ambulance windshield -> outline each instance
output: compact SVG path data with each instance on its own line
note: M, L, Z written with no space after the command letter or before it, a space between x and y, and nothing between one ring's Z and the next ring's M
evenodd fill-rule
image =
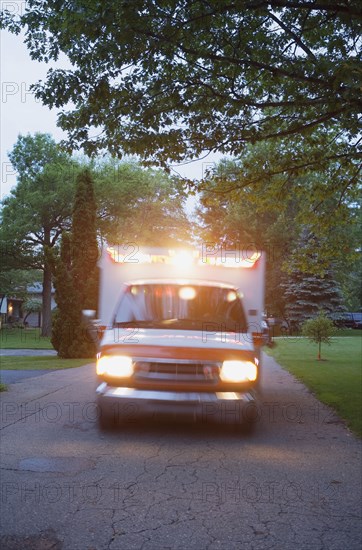
M204 285L194 285L166 284L137 284L128 286L120 301L114 320L114 326L121 327L165 328L183 330L216 330L232 332L247 332L247 324L242 302L236 291L232 288ZM213 327L207 324L214 323Z

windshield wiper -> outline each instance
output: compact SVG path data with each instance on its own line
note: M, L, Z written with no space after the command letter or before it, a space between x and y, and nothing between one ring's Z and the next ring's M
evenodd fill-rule
M163 325L161 325L162 321L140 320L133 320L135 321L115 322L115 326L118 328L132 328L136 327L139 328L143 327L154 328L158 328Z
M120 328L155 328L174 329L193 330L195 329L200 330L235 332L246 332L244 325L237 323L233 323L222 318L218 318L215 320L208 319L182 318L174 318L170 319L144 320L139 320L120 322L115 322L115 327Z
M165 320L163 321L164 325L162 326L170 326L175 327L175 325L180 325L184 326L184 325L193 327L194 326L202 327L202 321L197 319L187 318L174 318L172 319Z
M143 328L178 328L175 326L179 325L183 328L187 327L194 328L195 326L202 327L202 321L194 319L183 319L173 318L171 319L145 320L139 320L120 322L116 322L115 326L119 328L132 328L136 327Z
M190 327L190 329L196 327L200 330L205 330L207 331L240 333L247 332L246 328L245 323L239 323L230 321L220 317L211 319L206 318L201 320L200 319L182 318L178 319L178 318L168 320L166 323L171 325L175 329L175 325L179 325L183 328L187 328Z

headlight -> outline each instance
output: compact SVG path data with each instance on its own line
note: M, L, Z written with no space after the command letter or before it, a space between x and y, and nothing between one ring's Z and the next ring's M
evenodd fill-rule
M117 377L129 377L133 374L134 370L133 363L131 358L126 356L121 356L111 355L109 356L104 356L99 359L98 358L96 370L98 375L107 375Z
M255 381L257 377L257 367L253 362L249 361L235 361L224 361L220 373L220 377L222 381L229 382L236 382Z

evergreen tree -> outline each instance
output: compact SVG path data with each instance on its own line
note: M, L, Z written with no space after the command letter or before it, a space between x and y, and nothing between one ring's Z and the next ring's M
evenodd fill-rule
M73 278L79 302L83 309L97 309L98 295L98 270L97 266L98 254L98 250L96 230L96 217L97 207L95 199L93 181L89 170L84 170L78 177L73 213L72 226L72 238Z
M53 315L52 333L51 342L60 357L66 358L71 357L70 352L70 348L72 344L74 332L73 327L76 327L77 315L77 311L74 307L77 300L72 275L71 235L68 233L63 233L61 241L60 253L60 257L56 259L52 253L52 267L54 275L55 299L58 307Z
M297 327L306 320L314 318L323 310L330 317L338 317L338 314L344 311L342 294L338 284L334 278L332 270L328 270L324 277L313 274L304 273L298 270L294 270L289 276L284 286L284 297L286 304L285 308L286 316L292 326Z
M343 296L340 286L335 277L334 272L331 266L325 270L320 274L318 270L320 241L308 227L304 226L297 244L290 258L290 268L285 280L281 285L284 291L285 309L285 314L290 324L291 328L298 328L304 321L317 317L322 310L330 318L337 318L341 312L345 311ZM299 265L295 260L301 249L308 258L308 264L311 268L310 271L299 269Z
M89 170L85 170L78 176L72 223L72 233L62 235L61 251L59 259L53 259L53 267L55 275L54 282L58 310L55 315L52 337L52 343L59 356L64 358L87 357L93 356L97 348L88 333L86 324L82 319L82 309L97 309L98 281L98 274L97 261L98 253L95 224L96 220L96 203L94 198L93 183Z

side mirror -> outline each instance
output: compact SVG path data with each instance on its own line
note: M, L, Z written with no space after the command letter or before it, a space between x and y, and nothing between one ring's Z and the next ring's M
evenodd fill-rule
M260 347L264 345L265 345L265 337L263 333L259 332L253 332L252 334L254 346L256 347Z
M96 310L90 310L86 309L88 310L82 310L82 317L84 321L88 322L94 320L95 320L96 314Z
M102 337L105 327L99 325L100 320L96 318L96 310L82 310L82 319L83 323L87 326L87 332L91 339L98 345Z

